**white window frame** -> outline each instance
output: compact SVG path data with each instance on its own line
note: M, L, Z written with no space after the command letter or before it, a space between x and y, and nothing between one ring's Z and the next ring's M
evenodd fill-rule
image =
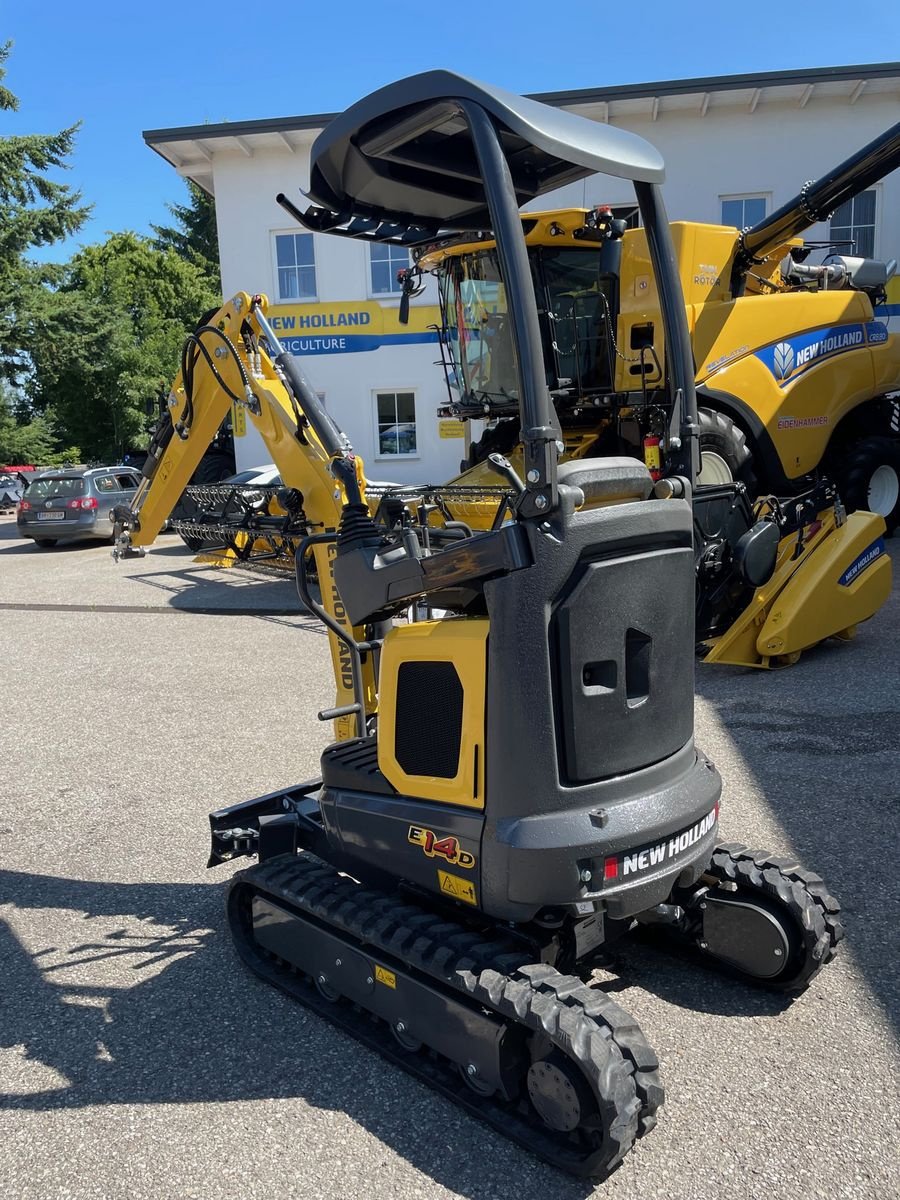
M319 265L317 259L315 235L308 231L293 229L277 229L270 231L271 262L273 285L273 295L277 298L276 302L280 305L301 305L319 303ZM307 297L282 297L280 290L280 282L277 249L277 237L282 236L299 236L308 236L312 239L313 255L313 268L315 280L315 294Z
M421 457L421 449L419 425L418 390L414 387L407 385L383 385L371 390L374 433L374 461L390 462L395 461L415 461ZM414 422L416 430L416 451L411 453L383 454L380 450L380 429L378 405L379 397L385 395L396 395L400 393L410 393L413 397L415 416Z
M875 217L873 231L873 248L872 257L877 260L881 237L882 191L881 183L879 182L863 190L875 192ZM832 218L830 216L826 223L826 238L831 238ZM857 254L860 252L847 249L837 251L837 253ZM854 227L851 225L851 232Z
M772 192L766 192L758 191L756 192L722 194L718 195L718 211L716 224L724 225L722 207L724 202L731 201L764 200L765 206L764 219L772 213Z
M402 293L399 288L387 292L381 291L376 291L373 285L372 258L372 251L383 243L372 243L368 244L367 269L368 298L381 301L399 301ZM406 249L407 261L407 266L411 266L412 262L409 250L403 247L393 247L397 249ZM392 281L395 281L395 275L392 275Z

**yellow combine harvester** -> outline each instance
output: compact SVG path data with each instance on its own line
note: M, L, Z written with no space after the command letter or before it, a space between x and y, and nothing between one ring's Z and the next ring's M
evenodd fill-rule
M796 494L822 473L835 480L846 508L879 512L891 532L900 519L900 344L878 312L897 265L841 254L833 243L821 265L807 262L817 243L805 243L796 235L900 164L899 123L753 228L743 230L686 222L672 222L671 235L685 302L695 368L701 455L700 484L743 481L752 496ZM602 208L522 214L539 312L546 374L570 457L634 453L665 474L673 429L660 387L666 354L658 291L650 270L646 233ZM471 448L465 467L484 461L492 450L509 455L518 442L506 304L493 239L484 234L447 236L414 250L416 266L405 278L407 293L414 294L425 271L439 277L446 366L451 389L448 411L459 418L496 421Z

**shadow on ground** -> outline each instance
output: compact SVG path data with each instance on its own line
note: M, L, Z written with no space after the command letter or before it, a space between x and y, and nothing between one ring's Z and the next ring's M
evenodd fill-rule
M0 957L5 975L0 993L0 1048L23 1047L26 1059L55 1071L57 1082L48 1089L19 1094L0 1088L0 1110L49 1111L96 1105L217 1102L298 1098L315 1107L343 1112L435 1181L474 1200L515 1200L526 1186L562 1200L583 1200L594 1188L538 1163L460 1111L240 967L225 936L222 885L126 884L81 881L0 870L0 905L13 905L0 920ZM96 922L83 942L30 955L12 929L18 909L69 909L69 919L109 918L104 935L96 938ZM90 986L70 980L81 976L116 959L116 984ZM124 966L135 982L120 986ZM435 1127L446 1135L435 1141Z

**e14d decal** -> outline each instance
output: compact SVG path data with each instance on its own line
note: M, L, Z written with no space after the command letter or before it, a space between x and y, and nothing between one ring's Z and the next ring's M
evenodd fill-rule
M407 839L410 844L419 846L428 857L439 857L452 864L469 869L475 866L475 856L469 852L461 849L458 839L454 836L439 837L432 830L410 825Z

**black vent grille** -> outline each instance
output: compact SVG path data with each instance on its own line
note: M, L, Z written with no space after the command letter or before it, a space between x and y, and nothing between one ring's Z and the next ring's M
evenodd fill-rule
M461 738L464 694L462 684L452 662L404 662L399 665L396 708L395 755L400 767L408 776L454 778L458 773Z

